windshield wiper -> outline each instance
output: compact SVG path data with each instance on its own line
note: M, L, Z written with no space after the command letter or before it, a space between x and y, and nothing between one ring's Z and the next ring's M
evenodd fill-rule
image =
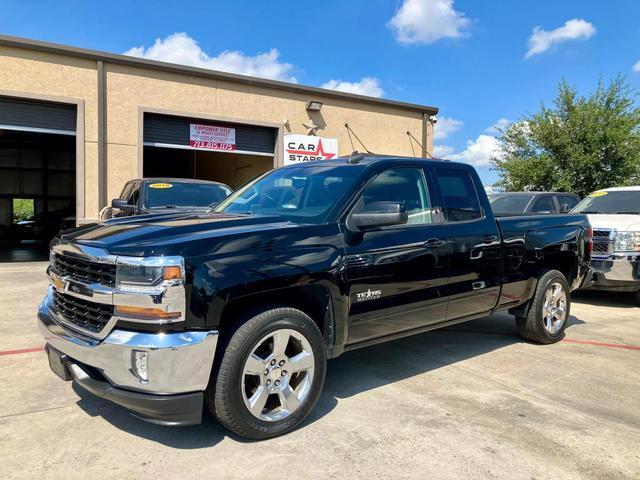
M640 211L619 211L615 213L618 214L640 214Z
M603 212L595 210L584 210L586 211L577 212L575 213L590 214L603 214Z

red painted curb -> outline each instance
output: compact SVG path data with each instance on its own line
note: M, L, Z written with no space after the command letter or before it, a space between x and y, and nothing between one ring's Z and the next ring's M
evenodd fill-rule
M569 338L566 338L561 341L565 342L579 344L596 346L612 348L617 348L640 351L640 346L636 345L619 344L600 342L596 341L582 340L573 339Z
M42 351L44 350L44 349L43 345L39 347L34 347L22 349L12 350L0 351L0 356L11 355L21 354L26 353L30 353Z

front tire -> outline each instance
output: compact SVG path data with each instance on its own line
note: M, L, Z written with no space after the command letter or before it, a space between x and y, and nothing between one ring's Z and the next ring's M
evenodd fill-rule
M571 300L569 286L563 274L556 270L550 270L543 273L539 278L535 293L530 305L526 316L516 317L516 324L521 337L527 340L543 344L549 344L557 342L564 338L564 331L566 327L566 322L569 317Z
M300 310L289 308L274 308L263 312L249 319L234 332L225 348L216 376L212 378L205 394L206 405L223 426L235 433L248 439L266 439L287 433L296 428L307 416L313 408L321 393L326 373L326 356L323 336L314 321Z

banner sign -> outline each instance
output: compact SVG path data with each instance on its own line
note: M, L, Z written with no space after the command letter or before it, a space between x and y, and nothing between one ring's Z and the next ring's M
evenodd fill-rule
M190 146L194 148L215 150L222 151L233 151L236 149L235 138L235 128L230 128L211 125L193 124L190 124Z
M284 136L284 165L288 165L317 160L327 160L338 156L338 143L337 139L319 137L306 135L291 134Z

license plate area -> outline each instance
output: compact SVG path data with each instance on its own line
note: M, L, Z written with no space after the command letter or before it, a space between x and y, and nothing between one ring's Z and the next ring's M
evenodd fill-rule
M50 369L58 376L63 380L68 381L72 379L72 377L67 367L68 357L64 354L47 344L46 348Z

